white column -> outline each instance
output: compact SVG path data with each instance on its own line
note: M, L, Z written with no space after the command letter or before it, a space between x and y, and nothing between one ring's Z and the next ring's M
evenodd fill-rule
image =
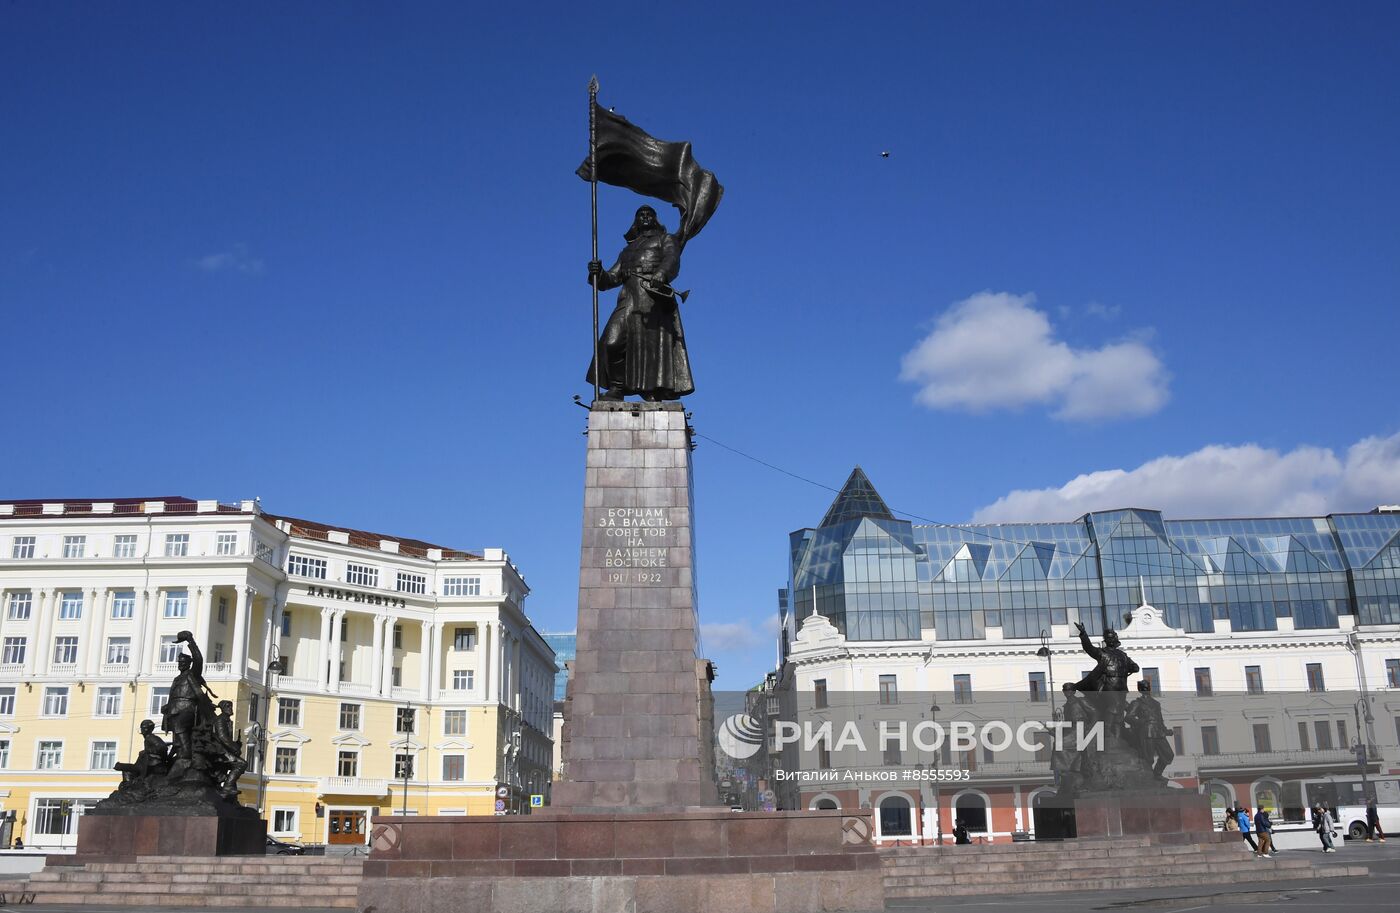
M518 636L512 639L512 695L514 702L513 707L518 712L523 712L524 707L523 700L524 691L523 684L523 666L522 643Z
M267 671L272 658L274 646L280 637L279 602L275 594L264 597L263 612L263 626L264 636L261 648L261 668L262 676L266 681Z
M431 659L432 623L427 620L420 622L420 655L419 659L420 671L420 697L425 702L431 700L431 684L432 664Z
M151 645L157 638L156 634L158 613L159 589L141 591L136 608L136 614L133 635L132 657L133 671L137 674L153 672L152 649Z
M432 627L431 663L432 675L430 693L430 700L439 700L443 685L442 679L443 675L443 643L444 623L435 621Z
M494 637L496 626L494 622L487 621L482 623L480 637L480 652L482 659L480 672L482 679L483 696L486 701L493 702L497 699L493 677L495 670L495 665L493 661Z
M59 594L55 591L43 590L40 594L39 612L35 648L29 655L33 657L34 665L26 671L32 673L37 670L39 674L47 674L51 655L54 617L58 610Z
M372 669L371 692L377 695L382 694L383 676L383 668L384 626L385 616L381 614L376 614L373 619L372 657Z
M253 604L251 588L241 585L235 587L234 616L232 634L232 642L229 647L231 670L234 675L241 678L246 672L247 662L249 619Z
M29 644L25 654L24 671L26 678L32 677L39 665L39 658L42 639L45 635L48 594L48 590L39 590L36 594L35 604L31 608L35 622L33 642Z
M212 592L212 586L202 586L197 589L196 606L191 630L196 642L208 657L212 650L212 645L209 640Z
M383 630L382 641L383 647L381 661L381 689L380 693L386 696L391 695L393 686L392 673L394 656L393 631L396 620L391 614L381 619Z
M345 610L335 611L332 619L329 646L328 690L336 693L339 689L341 678L340 670L341 646L341 633L344 628Z
M100 626L100 618L105 600L105 589L93 589L88 592L83 609L83 615L78 649L77 668L80 673L91 676L96 670L94 659L98 652L93 642L99 636Z
M318 652L318 671L317 686L318 690L325 691L327 687L330 656L330 644L333 610L327 608L321 610L321 625Z

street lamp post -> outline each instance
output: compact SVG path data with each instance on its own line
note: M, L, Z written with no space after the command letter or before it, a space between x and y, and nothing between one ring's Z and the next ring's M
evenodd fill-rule
M1367 775L1367 766L1369 758L1369 743L1366 738L1367 729L1363 728L1363 710L1365 723L1370 726L1373 722L1368 701L1364 696L1356 700L1353 708L1356 720L1357 738L1355 749L1357 764L1360 772L1363 797L1370 798L1370 791Z
M932 787L935 817L936 846L943 846L943 836L941 822L940 787L937 772L932 777L933 783ZM930 706L930 722L936 722L936 714L942 708L935 703ZM933 766L941 774L941 765L938 758L935 757Z
M1041 646L1037 651L1036 655L1046 659L1047 665L1049 698L1051 706L1051 716L1054 717L1055 709L1055 689L1053 676L1052 653L1050 646L1050 634L1044 629L1040 629Z
M401 815L407 818L407 802L410 776L409 761L411 754L408 750L409 737L415 727L411 703L406 701L403 708L404 714L404 735L405 749L404 754L405 762L402 766L403 774L403 783L401 807Z
M267 724L259 724L256 733L258 768L258 790L257 809L260 815L263 815L267 776L266 767L266 735L274 710L274 696L276 681L282 670L279 651L274 643L271 652L271 658L263 675L263 690L266 697L266 708Z

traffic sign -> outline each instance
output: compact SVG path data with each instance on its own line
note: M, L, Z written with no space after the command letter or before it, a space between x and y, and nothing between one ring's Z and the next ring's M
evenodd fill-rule
M530 806L533 808L541 808L544 804L543 800L544 798L542 794L532 794L530 797Z
M509 788L503 785L496 788L496 795L498 799L506 799L509 795Z
M503 799L498 799L495 803L495 809L497 812L501 812L505 810L506 804Z

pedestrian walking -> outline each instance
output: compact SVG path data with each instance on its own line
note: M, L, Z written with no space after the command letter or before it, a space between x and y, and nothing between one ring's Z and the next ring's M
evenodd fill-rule
M1318 804L1312 809L1312 822L1313 828L1318 834L1324 853L1336 852L1333 843L1332 822L1330 814L1324 805Z
M1367 843L1377 839L1381 842L1386 842L1386 836L1381 826L1376 796L1371 796L1368 800L1366 805Z
M1244 841L1249 845L1256 856L1259 855L1259 848L1254 839L1251 833L1251 820L1248 810L1241 806L1237 806L1234 811L1236 817L1237 827L1242 835Z
M1275 855L1272 837L1272 823L1267 809L1260 807L1256 812L1254 819L1254 829L1259 839L1259 855L1271 857Z
M1240 832L1239 824L1236 815L1236 810L1228 806L1225 810L1224 819L1222 826L1222 831L1227 832Z

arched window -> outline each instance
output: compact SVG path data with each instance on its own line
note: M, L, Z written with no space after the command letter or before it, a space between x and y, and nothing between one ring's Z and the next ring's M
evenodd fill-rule
M812 807L814 810L838 810L839 806L834 799L824 798L816 801Z
M884 837L912 836L912 823L911 806L907 797L897 794L892 794L881 800L879 808L880 820L880 834Z
M1272 817L1276 820L1282 820L1281 807L1282 790L1281 785L1277 780L1269 779L1262 779L1252 783L1253 807L1267 809Z
M988 823L988 809L985 797L977 793L968 792L958 797L955 806L955 823L962 823L970 832L985 833L989 830Z

